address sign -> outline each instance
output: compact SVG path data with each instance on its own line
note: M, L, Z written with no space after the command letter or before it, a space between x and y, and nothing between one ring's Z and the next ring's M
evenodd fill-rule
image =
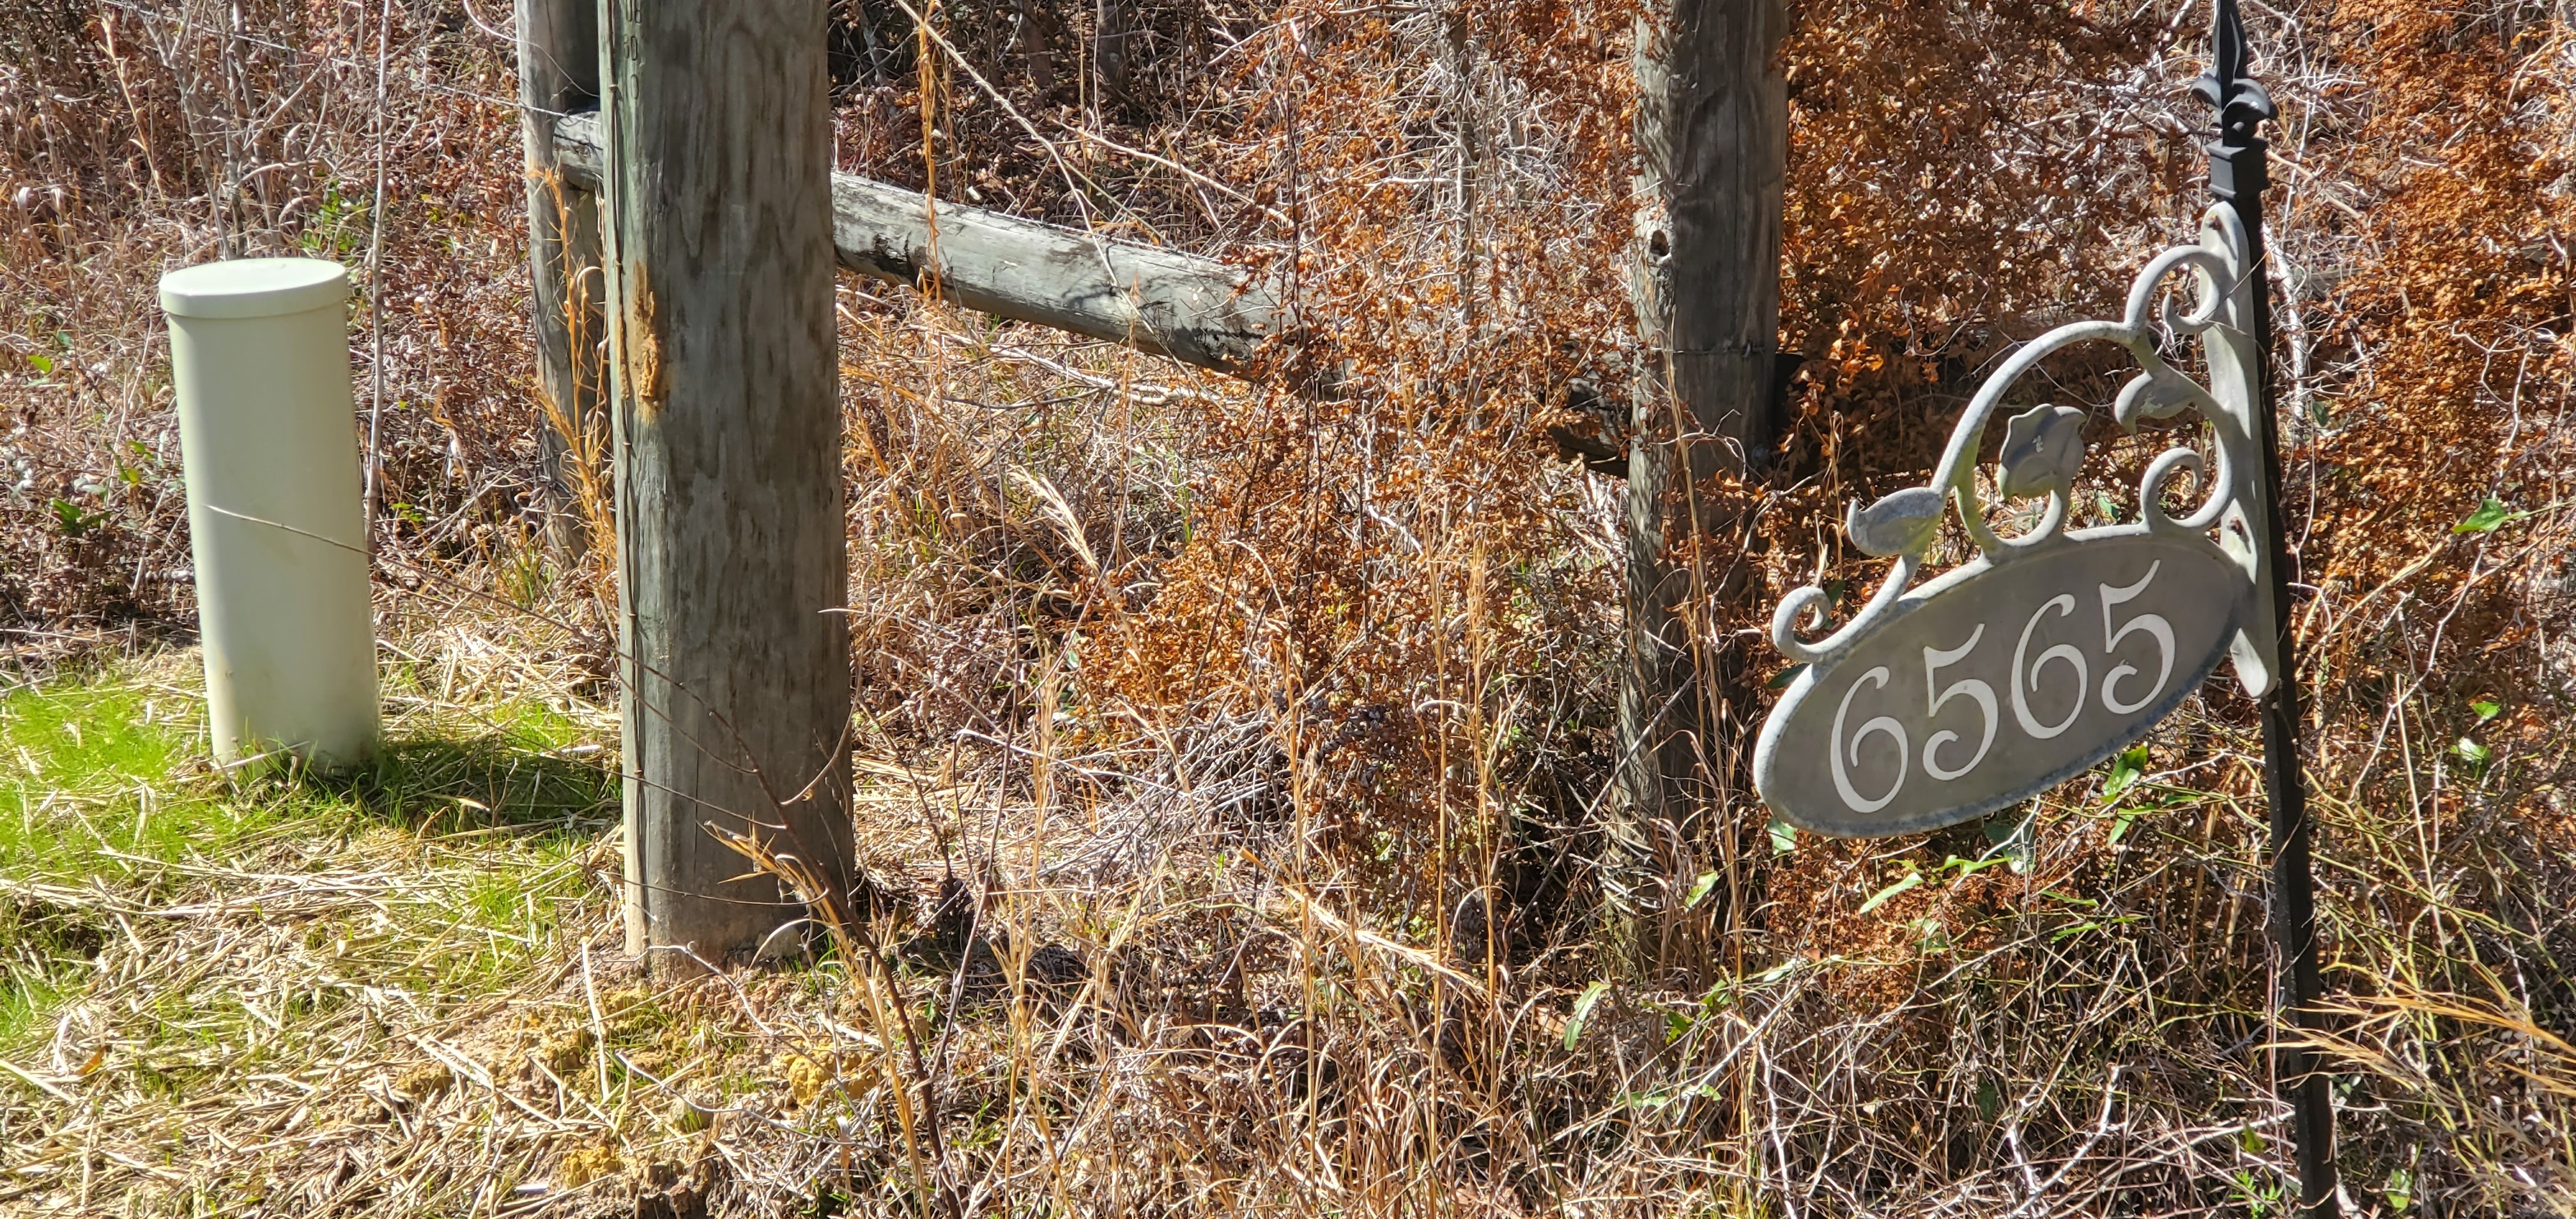
M1789 594L1773 617L1772 640L1781 653L1806 665L1763 726L1755 758L1756 786L1771 809L1798 826L1836 836L1881 836L1937 828L2008 806L2064 781L2146 735L2226 659L2249 694L2260 696L2274 681L2272 608L2268 605L2254 420L2257 368L2245 321L2252 307L2242 227L2224 205L2204 216L2201 242L2162 253L2137 276L2122 320L2070 323L2021 348L1981 386L1954 431L1931 481L1850 510L1845 531L1864 554L1895 559L1887 579L1853 620L1817 643L1800 637L1801 620L1826 613L1832 599L1814 585ZM1991 486L1997 505L2046 498L2036 525L2018 536L2000 536L1990 520L1976 461L1986 426L2016 382L2050 353L2084 342L2122 345L2143 368L2120 392L2111 412L2122 428L2194 411L2210 426L2211 456L2185 445L2160 454L2142 477L2134 522L2066 531L2088 413L2044 404L2010 416ZM1916 585L1952 506L1977 556ZM2174 368L2160 354L2164 334L2198 337L2211 378L2205 387ZM2176 516L2162 502L2184 474L2199 503ZM2197 291L2189 313L2176 313L2166 280L2186 276Z

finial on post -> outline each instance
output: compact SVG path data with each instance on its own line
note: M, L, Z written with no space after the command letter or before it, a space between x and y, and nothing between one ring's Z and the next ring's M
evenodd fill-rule
M2192 90L2217 111L2218 139L2205 147L2210 159L2212 193L2222 200L2257 199L2269 184L2265 174L2265 143L2258 133L2261 122L2277 117L2277 108L2263 86L2245 73L2248 54L2243 24L2235 0L2214 0L2212 69L2197 80Z

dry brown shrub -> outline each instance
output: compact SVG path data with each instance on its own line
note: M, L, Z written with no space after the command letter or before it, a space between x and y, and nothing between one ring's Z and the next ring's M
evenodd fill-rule
M8 144L0 163L0 215L11 254L0 265L10 305L0 325L0 420L13 469L0 518L0 609L16 622L79 635L105 625L182 619L193 606L163 332L154 286L161 271L220 255L310 254L348 261L360 292L351 328L360 410L382 408L380 541L410 554L475 561L516 545L535 449L526 405L524 234L509 95L509 47L455 12L396 5L384 30L349 9L286 3L155 5L52 0L15 9L0 34L0 119ZM374 105L380 50L393 106Z
M2562 791L2570 762L2560 724L2569 710L2564 492L2571 450L2566 412L2576 394L2569 242L2576 237L2576 100L2568 89L2576 42L2565 12L2508 4L2451 10L2358 1L2334 7L2317 37L2351 72L2319 107L2325 116L2294 154L2299 221L2319 236L2284 295L2314 319L2284 405L2307 426L2292 486L2313 508L2302 534L2303 576L2317 591L2303 615L2319 697L2319 784L2345 802L2335 824L2361 878L2337 922L2346 954L2340 979L2356 1012L2341 1048L2388 1105L2386 1127L2355 1132L2356 1151L2414 1165L2419 1190L2477 1205L2564 1210L2576 1201L2576 1157L2532 1137L2576 1122L2564 1048L2576 1029L2569 862L2576 835ZM2475 1092L2475 1118L2459 1125L2459 1106Z
M1190 539L1162 568L1150 611L1107 623L1085 672L1091 697L1146 714L1283 709L1296 766L1314 768L1319 828L1353 856L1423 860L1438 854L1428 833L1447 804L1481 807L1466 734L1512 718L1505 707L1597 707L1609 585L1581 485L1543 437L1575 372L1612 358L1627 329L1615 255L1627 226L1621 191L1625 10L1615 6L1478 4L1443 12L1345 14L1328 5L1283 10L1244 56L1248 106L1263 125L1229 168L1277 200L1260 237L1291 274L1305 366L1280 369L1289 384L1204 422L1208 476L1193 501ZM1581 722L1549 717L1506 767L1521 772Z

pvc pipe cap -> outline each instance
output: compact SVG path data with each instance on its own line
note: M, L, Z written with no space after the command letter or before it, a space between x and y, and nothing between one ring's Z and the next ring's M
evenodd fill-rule
M161 306L170 314L187 317L238 319L288 315L345 302L349 294L346 269L336 261L303 258L250 258L212 262L169 272L159 282Z

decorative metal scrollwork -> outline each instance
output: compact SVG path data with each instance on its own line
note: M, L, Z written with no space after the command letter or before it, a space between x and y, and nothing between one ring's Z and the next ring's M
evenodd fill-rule
M2105 342L2123 346L2141 367L2114 399L2112 416L2125 429L2195 411L2214 431L2213 460L2180 445L2157 456L2140 481L2138 526L2155 533L2205 534L2218 529L2218 543L2258 587L2263 580L2254 488L2258 458L2251 414L2260 400L2255 352L2245 331L2244 235L2232 209L2214 205L2203 217L2201 243L2168 249L2146 264L2131 287L2122 319L2064 324L2016 350L1980 387L1954 429L1929 482L1849 509L1844 529L1854 545L1867 555L1896 558L1895 566L1864 607L1844 626L1814 643L1800 637L1801 618L1826 619L1833 598L1814 584L1791 592L1775 611L1770 638L1779 652L1796 662L1828 666L1887 618L1922 572L1947 504L1955 503L1963 529L1988 564L2002 565L2101 531L2066 532L2076 475L2086 454L2081 434L2087 412L2053 404L2035 406L2009 418L1994 481L1996 503L1988 503L1977 479L1977 454L1990 419L2017 382L2051 354L2080 344ZM2268 690L2273 670L2268 622L2241 622L2231 652L2239 679L2251 696ZM2199 339L2211 381L2206 387L2172 366L2161 354L2164 334ZM1991 520L2004 504L2042 495L2048 500L2038 525L2011 538L1997 534ZM2179 516L2165 510L2164 495L2177 478L2189 474L2202 501ZM2187 273L2197 294L2190 311L2179 312L2166 280Z

